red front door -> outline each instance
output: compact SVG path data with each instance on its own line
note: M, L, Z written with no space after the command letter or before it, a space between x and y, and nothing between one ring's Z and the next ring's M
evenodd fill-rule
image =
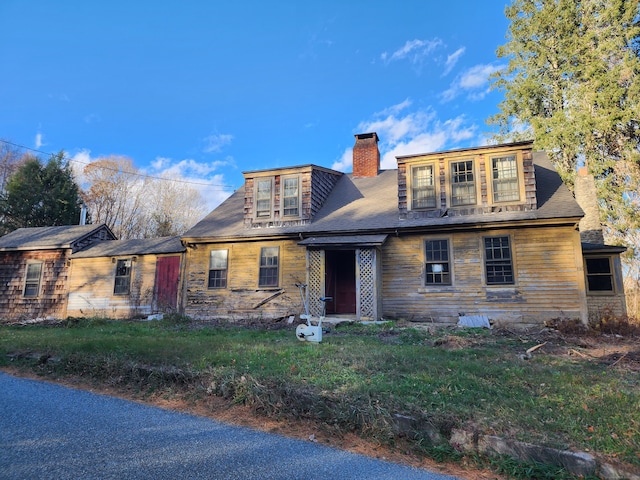
M331 251L327 250L325 253L325 267L326 271L325 296L333 297L333 301L326 304L326 314L356 314L356 283L355 260L355 250L339 250Z
M169 256L157 258L156 269L155 288L156 304L159 310L164 311L175 311L177 307L177 299L179 278L180 260L180 256Z

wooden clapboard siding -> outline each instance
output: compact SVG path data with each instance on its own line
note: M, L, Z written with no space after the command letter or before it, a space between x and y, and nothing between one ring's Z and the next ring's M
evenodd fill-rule
M584 278L582 267L579 235L572 227L498 229L486 232L454 233L438 235L409 235L390 238L383 248L383 316L403 318L414 321L457 322L459 314L474 315L486 315L497 321L524 324L539 324L546 319L558 317L583 318L585 313ZM515 285L488 286L484 280L483 236L510 235L515 279ZM451 254L452 286L424 286L424 241L428 238L449 238Z
M196 248L188 248L186 257L187 261L184 298L185 313L195 318L202 319L221 318L235 320L263 317L268 318L277 318L301 313L303 308L296 283L306 283L306 250L292 240L276 240L248 242L204 244L198 244ZM259 288L258 284L260 249L269 246L279 246L279 286L274 288ZM228 249L228 265L227 288L208 289L209 258L211 250Z
M113 262L111 257L83 258L72 259L69 286L69 293L67 315L77 317L102 316L110 318L129 318L139 315L148 315L154 311L154 287L157 255L138 255L132 263L130 291L128 295L114 295L115 272L117 263ZM112 257L118 259L127 259L135 256Z

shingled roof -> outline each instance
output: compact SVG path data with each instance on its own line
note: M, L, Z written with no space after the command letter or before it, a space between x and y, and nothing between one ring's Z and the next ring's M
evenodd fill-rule
M118 240L100 243L72 255L71 259L82 258L89 258L111 256L134 255L182 253L185 250L178 236L171 237L162 237L146 239L140 239Z
M484 214L446 216L431 218L401 219L398 208L398 178L396 169L382 171L375 177L356 177L352 175L342 175L311 223L305 225L258 228L246 228L243 222L244 189L239 190L183 235L184 241L235 239L246 239L282 235L301 235L305 237L323 235L351 235L379 233L416 229L424 230L462 227L466 225L491 224L502 222L530 222L540 220L563 219L579 220L584 213L549 161L548 156L543 152L534 152L533 157L537 190L537 209L528 211L507 211Z
M104 235L110 239L115 239L115 237L109 228L103 224L97 225L80 225L20 228L10 233L0 237L0 251L23 250L45 250L50 249L73 248L76 244L80 243L85 239L104 230Z

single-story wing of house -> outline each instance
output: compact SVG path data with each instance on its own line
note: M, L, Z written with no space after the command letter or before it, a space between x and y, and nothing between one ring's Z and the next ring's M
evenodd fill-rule
M538 325L548 319L567 318L587 322L592 308L600 309L609 304L619 312L625 311L619 256L624 249L582 241L579 226L585 213L543 152L534 152L530 141L397 157L397 169L381 170L377 133L356 134L351 175L311 164L244 172L245 185L181 237L186 248L182 298L183 312L196 318L279 318L300 314L308 308L313 315L335 316L357 320L403 319L416 322L457 323L460 317L479 316L504 324L518 326Z
M64 226L20 228L0 238L0 321L8 321L38 318L66 318L66 310L69 281L69 258L74 253L91 246L116 239L107 225L75 225Z
M179 237L161 237L146 239L115 240L95 245L71 255L67 315L73 317L86 317L97 316L111 318L132 318L161 312L168 313L178 311L178 294L180 287L182 260L184 249Z

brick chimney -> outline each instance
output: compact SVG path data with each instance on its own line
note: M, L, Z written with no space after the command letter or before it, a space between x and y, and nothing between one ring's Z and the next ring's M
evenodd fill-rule
M575 179L574 188L574 193L576 200L586 215L580 220L579 225L580 236L582 242L597 244L604 244L603 230L600 221L598 202L595 181L594 177L589 174L586 167L582 167L578 169L578 174Z
M374 177L378 175L380 168L380 155L377 144L379 139L377 135L374 131L373 133L355 134L356 141L353 150L353 176L360 177Z

